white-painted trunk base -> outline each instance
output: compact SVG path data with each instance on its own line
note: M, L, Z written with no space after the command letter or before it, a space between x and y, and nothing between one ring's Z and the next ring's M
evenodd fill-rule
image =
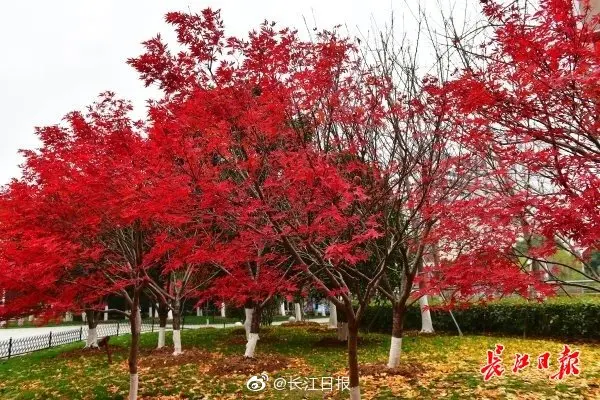
M130 383L129 396L129 400L137 400L138 389L139 385L139 378L137 373L135 374L130 374Z
M88 333L86 341L86 345L85 348L98 348L98 343L97 328L88 328Z
M159 327L158 336L158 343L157 348L159 349L164 347L165 345L165 334L166 328L164 327Z
M348 339L348 324L345 322L338 322L337 327L337 335L339 340L342 341L347 341Z
M421 333L432 333L434 332L430 310L429 311L428 297L427 295L420 297L419 301L421 313L422 326Z
M302 319L302 315L300 303L294 303L295 311L295 315L296 321L301 321Z
M174 351L173 355L177 355L182 354L181 337L181 332L178 328L177 330L173 330L173 335Z
M285 302L281 302L280 305L280 314L281 316L285 316L286 314L286 307Z
M360 387L351 387L353 388L349 388L350 394L350 400L361 400Z
M335 305L330 301L329 304L329 310L330 314L329 319L329 327L332 328L337 328L338 323L337 320L337 309Z
M251 308L245 308L245 315L244 326L246 333L246 338L248 341L249 337L250 331L253 313L254 310Z
M226 316L226 307L225 303L222 303L221 308L221 317L225 318Z
M400 363L400 359L402 348L402 338L397 338L392 336L391 341L389 356L387 367L390 368L397 368Z
M254 333L250 333L249 336L246 347L245 356L246 357L253 358L255 353L257 342L259 339L259 334Z

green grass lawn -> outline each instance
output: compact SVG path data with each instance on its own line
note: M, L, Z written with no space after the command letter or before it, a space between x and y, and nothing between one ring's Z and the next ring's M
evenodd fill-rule
M600 399L600 345L567 342L573 348L581 351L580 364L581 374L558 381L550 380L548 376L557 371L557 358L563 344L555 341L479 336L460 337L444 335L421 336L411 332L404 340L403 365L395 374L375 372L387 359L389 336L376 334L361 335L359 357L366 373L361 379L363 398L391 399L402 398L441 399L549 399L553 398L576 399ZM140 398L201 398L220 399L235 398L262 399L345 398L347 394L320 390L323 378L333 377L335 389L337 377L345 375L345 348L335 340L335 334L322 327L291 328L287 327L270 327L262 332L255 361L245 361L242 357L245 339L241 329L207 329L183 331L184 354L174 358L169 351L154 351L157 334L143 334L140 362ZM115 399L126 398L128 388L127 357L127 337L111 338L113 346L113 363L108 365L105 353L82 351L81 344L74 344L35 353L0 363L0 399ZM493 348L496 343L504 344L503 362L505 375L485 383L479 371L486 358L486 350ZM315 390L276 390L271 386L277 377L289 381L290 377L316 378ZM268 371L269 379L265 391L254 393L246 389L247 378L264 370ZM530 354L533 365L514 375L511 370L516 352ZM539 371L536 367L537 356L547 350L552 353L549 371Z

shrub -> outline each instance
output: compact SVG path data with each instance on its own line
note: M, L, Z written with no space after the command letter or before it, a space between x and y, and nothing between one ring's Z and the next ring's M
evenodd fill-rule
M532 303L516 302L512 303L501 302L484 305L474 305L468 308L452 311L463 333L485 334L486 333L567 339L600 339L600 302L560 302ZM369 307L362 321L362 330L390 333L392 322L392 311L389 305ZM456 327L448 311L437 309L431 310L434 327L437 331L457 332ZM420 312L417 305L413 305L407 310L404 327L408 330L420 329L421 323Z

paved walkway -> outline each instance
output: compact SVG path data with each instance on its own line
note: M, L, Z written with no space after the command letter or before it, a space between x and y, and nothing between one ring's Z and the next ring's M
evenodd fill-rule
M7 340L12 337L13 339L29 337L41 335L48 335L50 332L55 333L67 331L79 331L82 326L72 325L67 326L38 327L20 328L4 328L0 329L0 341ZM215 324L203 325L185 325L183 329L196 329L210 327L217 328L232 327L236 324ZM119 335L129 333L129 324L124 320L120 325L119 330ZM328 318L316 318L308 320L312 322L324 323L328 322ZM82 333L82 339L87 338L87 325L84 325ZM98 329L98 335L103 337L102 325L106 325L101 323ZM271 325L280 325L286 321L276 321ZM158 328L156 324L154 328L156 332ZM168 327L167 330L171 330L173 328ZM149 332L147 329L143 333Z
M0 341L7 340L12 337L13 339L41 335L47 335L51 332L61 332L66 331L79 330L81 326L73 325L63 326L39 327L19 328L4 328L0 329ZM87 332L87 326L83 328Z

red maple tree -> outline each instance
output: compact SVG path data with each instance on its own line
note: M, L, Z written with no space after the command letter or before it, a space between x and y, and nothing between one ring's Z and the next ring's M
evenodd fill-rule
M538 8L525 8L516 3L507 6L497 2L486 2L483 8L491 24L492 37L480 54L467 54L468 67L446 86L455 100L455 125L462 127L462 142L481 153L485 152L493 168L502 171L502 180L495 183L496 191L505 193L508 203L515 205L511 212L519 217L521 238L526 245L512 249L515 257L525 258L535 274L546 273L551 281L567 285L581 286L596 291L593 285L565 282L558 272L563 269L579 274L585 279L598 282L598 273L590 264L585 254L599 247L600 213L597 206L600 195L599 167L600 155L597 82L600 70L600 58L594 43L597 37L595 31L599 17L590 12L587 1L575 3L570 0L541 1ZM547 267L549 258L559 250L565 252L584 265L583 270L571 264L550 261L556 268Z

